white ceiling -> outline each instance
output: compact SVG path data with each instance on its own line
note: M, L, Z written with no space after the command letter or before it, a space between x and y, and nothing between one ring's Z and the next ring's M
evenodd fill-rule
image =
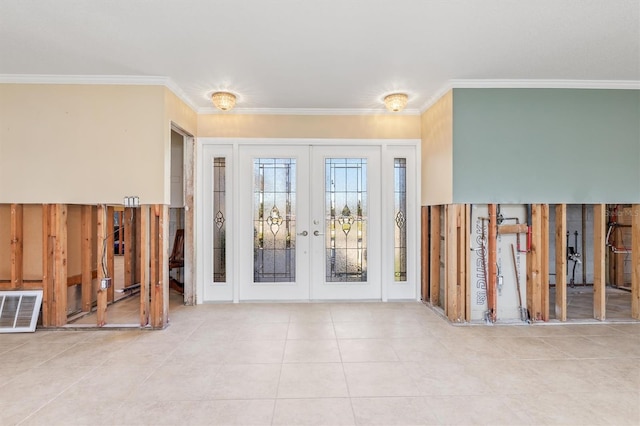
M225 0L58 0L54 1L6 0L0 1L0 72L5 78L25 74L45 75L122 76L167 76L201 112L211 107L208 95L215 90L226 89L239 94L239 109L382 109L381 97L392 91L406 91L410 96L408 109L419 110L449 82L456 79L595 80L637 82L640 78L640 0L323 0Z

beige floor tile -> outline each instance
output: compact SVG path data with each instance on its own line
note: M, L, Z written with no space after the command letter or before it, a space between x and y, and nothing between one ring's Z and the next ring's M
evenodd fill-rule
M311 398L334 397L345 397L349 396L342 366L340 363L324 363L299 364L283 364L277 394L278 398Z
M438 424L459 425L516 425L529 424L528 420L523 418L510 408L510 400L501 395L495 396L488 393L485 395L477 395L472 398L463 395L455 396L441 396L429 399L428 403L431 408L432 412L438 419Z
M371 321L361 321L339 322L334 320L334 324L336 336L339 339L378 338L383 338L388 337L388 333L384 328L382 323Z
M114 417L118 413L123 401L102 401L89 404L85 403L79 403L77 399L60 397L53 400L24 420L21 425L65 426L70 425L112 425Z
M405 363L405 368L411 372L411 376L417 387L419 396L453 395L484 395L487 391L489 387L489 383L480 376L467 369L468 364L463 361L454 359L447 360L443 359L427 360L424 362L413 362ZM474 363L479 362L474 359Z
M276 397L281 368L281 364L235 364L233 365L223 365L218 373L214 378L207 395L203 395L203 399L272 399Z
M288 326L289 326L288 322L284 323L278 323L250 323L240 328L236 337L236 340L250 340L254 341L259 340L285 340L287 337Z
M272 422L275 400L271 399L254 399L250 400L220 400L208 401L188 402L184 408L188 412L189 420L188 424L195 425L212 425L231 426L262 425L270 425Z
M536 425L600 425L609 424L606 419L608 409L602 409L603 405L597 406L593 406L585 400L580 394L574 393L562 393L539 392L526 395L515 395L509 400L513 410L517 410L519 416L529 420L529 424Z
M639 401L640 377L640 322L628 323L501 325L452 325L442 320L441 314L417 302L389 303L262 303L183 306L180 296L171 293L170 326L163 331L132 330L51 331L0 336L0 424L56 424L57 419L71 419L63 424L258 424L427 424L595 424L640 425ZM126 299L109 315L125 310Z
M23 397L17 402L6 402L4 401L0 402L0 425L17 425L21 422L26 419L49 402L50 398L45 397L43 398L35 398Z
M334 326L332 322L290 322L288 330L287 339L335 339L336 335L334 330Z
M389 340L383 339L340 339L338 342L340 349L340 354L343 362L372 362L399 361L399 358L393 348Z
M415 361L419 362L432 359L447 359L452 357L451 352L444 346L440 343L438 339L431 336L416 338L396 338L388 339L398 357L402 361Z
M418 388L412 377L412 372L401 363L379 362L381 363L347 363L343 364L349 390L350 397L403 396L419 396Z
M311 398L307 399L277 399L273 420L273 425L285 425L316 426L325 425L329 426L350 425L355 425L354 418L350 398Z
M246 340L244 341L237 341L226 345L226 353L222 362L229 364L271 363L280 364L283 360L285 340Z
M433 425L438 424L438 419L430 408L430 405L426 399L421 397L380 397L376 398L352 398L352 403L357 425Z
M338 348L338 344L336 340L288 340L285 345L284 358L283 363L322 363L341 362L340 350Z
M309 308L306 306L290 311L290 323L332 323L332 318L330 310L326 309Z

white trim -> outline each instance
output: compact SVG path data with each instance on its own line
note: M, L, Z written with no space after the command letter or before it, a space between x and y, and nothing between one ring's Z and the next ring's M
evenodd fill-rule
M559 79L553 80L531 79L453 79L448 81L432 96L425 103L420 109L420 113L423 113L434 104L451 89L460 88L537 88L541 89L545 88L562 89L598 89L621 90L640 90L640 80L563 80Z
M348 108L343 109L337 108L234 108L233 110L224 112L212 107L197 108L198 115L212 115L216 114L233 115L306 115L329 116L352 116L375 115L404 115L415 116L420 114L420 110L416 109L406 109L401 112L389 112L383 108L372 108L368 109Z
M130 85L153 86L164 86L190 107L195 113L199 109L184 92L171 78L162 76L142 76L120 75L52 75L30 74L0 74L0 84L66 84L89 85Z

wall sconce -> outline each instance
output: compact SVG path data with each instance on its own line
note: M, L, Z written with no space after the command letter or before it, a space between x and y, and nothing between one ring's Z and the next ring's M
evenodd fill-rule
M211 95L212 101L215 107L220 110L225 111L231 110L235 105L236 101L236 97L233 93L220 91L222 92L216 92Z
M388 94L384 99L384 103L387 109L391 112L397 112L401 111L406 107L408 100L407 94L401 93Z

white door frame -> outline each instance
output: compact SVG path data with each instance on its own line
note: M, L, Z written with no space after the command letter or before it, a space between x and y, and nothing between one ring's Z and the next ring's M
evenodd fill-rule
M231 155L227 160L227 189L232 195L226 204L231 212L237 212L239 206L238 197L233 195L235 191L231 189L240 178L240 169L237 165L239 160L239 146L244 145L316 145L329 146L333 145L370 146L381 146L382 156L381 160L386 170L396 154L395 147L406 153L409 148L414 152L413 171L408 170L407 177L413 188L408 195L408 221L413 222L413 229L409 234L408 284L401 286L394 282L393 269L393 257L387 259L389 244L393 245L393 235L389 230L382 233L383 253L382 276L382 293L381 300L420 300L419 264L420 254L420 245L416 238L420 233L419 211L420 207L420 162L421 156L419 139L328 139L306 138L293 139L271 138L223 138L205 137L197 138L196 197L195 203L196 217L196 283L196 303L200 304L209 300L205 300L205 264L208 260L205 233L205 195L207 188L204 170L208 160L204 158L203 152L215 152L216 147ZM232 281L228 283L227 294L216 300L239 302L239 281L233 277L239 277L239 245L232 242L235 237L231 237L227 247L227 260L230 264L227 273ZM380 190L385 192L383 199L390 197L389 192L393 193L393 183L384 180ZM393 213L385 203L382 214L382 223L388 223ZM232 220L227 231L229 235L235 236L238 224ZM402 286L404 290L396 290ZM404 151L400 147L406 147Z

